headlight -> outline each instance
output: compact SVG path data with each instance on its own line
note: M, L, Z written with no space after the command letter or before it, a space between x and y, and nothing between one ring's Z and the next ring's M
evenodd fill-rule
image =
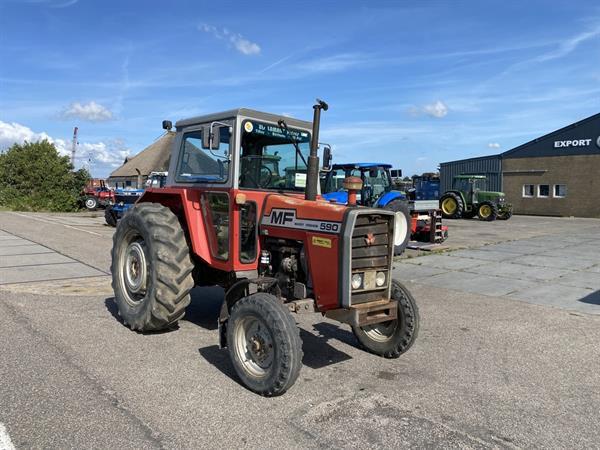
M362 286L363 282L363 278L362 274L357 273L352 276L351 283L352 289L356 290L360 288Z
M501 204L505 202L505 197L501 197L499 198L498 199L498 203L500 203Z
M378 287L384 286L384 285L386 281L386 274L383 272L378 272L377 271L375 280Z
M409 227L408 226L408 222L404 213L400 212L396 212L395 215L394 238L394 245L396 246L401 245L404 241L408 232Z

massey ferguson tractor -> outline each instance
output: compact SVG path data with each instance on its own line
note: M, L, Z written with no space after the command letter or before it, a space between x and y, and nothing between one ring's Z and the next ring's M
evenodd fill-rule
M411 347L417 336L419 321L417 306L409 291L392 277L395 224L396 217L393 211L356 206L356 192L361 189L361 178L348 178L345 183L349 193L348 205L333 204L320 198L318 145L320 114L329 107L320 100L314 107L313 123L247 109L240 109L179 121L165 187L148 189L119 223L114 236L112 254L112 284L120 316L131 329L141 332L171 328L183 317L194 286L223 286L225 293L218 321L220 345L228 348L232 363L243 384L258 394L272 396L284 393L298 379L303 355L299 332L293 317L294 313L314 312L351 326L358 341L368 351L387 358L397 358ZM331 159L326 149L323 158L327 166ZM171 129L172 123L164 120L162 128Z

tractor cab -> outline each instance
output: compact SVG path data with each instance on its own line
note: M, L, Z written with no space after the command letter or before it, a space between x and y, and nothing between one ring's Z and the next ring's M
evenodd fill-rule
M343 185L344 179L351 176L360 178L362 181L362 188L357 195L357 203L364 206L373 207L383 207L391 201L395 199L406 199L405 193L393 190L393 185L390 173L391 165L382 163L347 163L345 164L334 164L331 170L325 174L321 181L322 187L323 197L328 200L343 204L347 204L348 200L348 193Z

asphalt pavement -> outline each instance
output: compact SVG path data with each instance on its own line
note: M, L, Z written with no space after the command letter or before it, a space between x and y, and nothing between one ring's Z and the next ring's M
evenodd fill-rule
M418 303L422 319L420 336L412 350L397 360L385 360L361 351L348 327L311 314L297 316L304 348L304 365L298 382L281 398L261 398L239 384L226 351L218 349L216 322L222 294L219 288L194 289L192 303L177 330L140 335L123 326L116 313L108 274L112 229L104 225L100 215L19 214L2 212L0 216L0 336L3 363L0 369L0 443L9 439L16 448L233 448L331 447L336 448L419 447L470 448L594 448L600 441L598 413L600 409L600 319L593 303L586 303L590 310L530 301L511 294L531 288L518 282L553 283L573 290L597 265L549 267L548 276L525 277L513 268L498 271L524 257L523 272L538 273L539 262L553 257L529 250L554 251L536 239L552 236L552 242L564 236L573 221L540 231L534 219L515 217L507 225L531 232L527 236L510 233L499 241L494 233L470 251L486 252L490 255L450 253L398 261L395 276L406 281ZM492 264L496 275L520 286L512 291L471 289L471 278L482 264ZM600 221L576 222L588 231L577 237L588 240L563 246L565 252L595 245L591 233L600 231ZM58 279L49 266L82 269ZM460 223L456 228L477 230L481 224ZM519 254L488 245L501 245L518 247ZM598 294L594 284L583 281L584 288ZM428 282L447 273L445 282ZM457 277L465 281L448 286ZM28 272L42 274L32 280Z

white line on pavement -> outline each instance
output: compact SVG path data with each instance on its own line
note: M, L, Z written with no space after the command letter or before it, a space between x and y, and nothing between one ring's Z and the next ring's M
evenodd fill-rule
M15 450L15 448L5 427L1 422L0 424L0 450Z
M101 234L87 230L86 230L69 225L63 224L59 222L51 220L48 220L28 215L13 212L13 214L30 219L31 219L47 223L61 225L65 227L74 229L83 232L98 236L102 236Z

